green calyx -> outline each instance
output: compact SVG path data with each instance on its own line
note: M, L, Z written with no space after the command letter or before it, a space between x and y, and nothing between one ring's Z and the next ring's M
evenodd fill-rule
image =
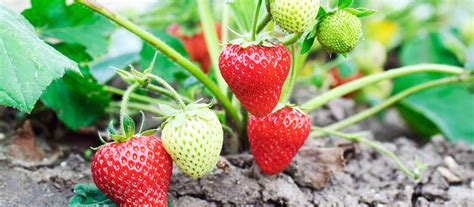
M251 40L251 38L250 34L246 34L242 35L235 32L234 32L239 38L228 41L228 44L239 45L243 48L247 48L251 46L257 46L272 47L282 42L278 39L270 36L269 33L262 33L257 35L255 40Z
M126 82L131 83L129 84L137 83L142 87L144 88L149 84L151 80L149 76L149 74L151 71L151 69L147 69L142 72L139 71L134 68L133 65L130 65L130 72L127 71L122 69L116 68L114 68L117 74Z
M187 105L182 109L177 109L171 106L163 104L158 104L159 107L166 115L162 117L157 117L153 119L158 120L162 120L167 119L161 125L162 130L166 125L171 124L175 127L180 127L184 122L187 118L196 117L194 116L201 118L205 120L211 120L215 114L208 113L209 110L203 110L208 109L214 104L214 99L208 104L200 103L199 104L200 100L196 101Z
M296 110L302 114L308 115L307 114L307 113L303 111L300 107L295 104L291 103L278 103L274 110L271 112L274 113L286 107L291 108Z
M353 50L362 37L362 26L361 22L357 16L345 10L338 9L334 11L327 13L327 15L321 17L317 27L317 38L320 43L328 52L332 52L336 53L345 54Z
M145 117L144 112L140 111L142 118L141 122L140 127L137 133L135 133L136 127L135 123L131 117L127 115L125 115L122 123L121 124L125 130L121 134L117 132L114 126L114 122L112 119L109 123L107 129L107 136L109 137L116 143L124 142L133 137L144 136L149 136L154 135L157 131L157 129L151 129L143 131L145 123ZM107 143L100 133L98 133L99 138L102 144L107 144ZM99 146L100 147L92 148L92 149L96 150L101 147Z

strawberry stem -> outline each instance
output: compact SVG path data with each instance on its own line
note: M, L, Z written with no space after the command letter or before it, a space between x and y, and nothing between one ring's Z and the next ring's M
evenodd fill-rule
M272 17L270 11L270 0L266 0L265 3L265 8L267 12L263 19L258 23L257 29L257 33L260 33L268 24L271 21Z
M131 93L133 94L130 94L130 99L133 100L139 101L152 104L163 103L168 103L164 101L159 99L153 98L147 96L141 95L135 93ZM146 86L146 89L159 93L168 97L173 98L173 94L165 88L150 84ZM104 85L103 88L106 91L110 93L119 95L123 95L125 91L121 89L115 87ZM185 103L189 103L193 102L190 98L183 96L181 96L181 97Z
M282 43L283 45L287 46L293 44L299 40L299 38L303 35L300 33L296 33L292 35L285 39Z
M256 28L257 33L260 33L268 24L271 20L271 16L269 12L269 10L266 15L264 17L258 24L257 29Z
M149 73L149 77L150 77L156 81L172 93L175 99L178 103L180 107L180 108L184 110L186 106L183 100L180 96L175 90L173 87L160 77L156 75L150 74Z
M152 84L148 84L146 87L148 90L156 92L171 98L175 98L174 97L173 93L165 88L157 86ZM182 100L186 103L190 103L194 101L185 96L178 94Z
M229 27L229 6L224 6L222 14L221 27L221 31L222 37L221 42L223 42L224 43L228 41L229 37L229 32L227 28Z
M410 95L423 90L443 85L462 82L474 81L474 76L461 75L461 76L448 77L446 78L431 81L411 87L387 99L383 102L375 106L364 111L358 113L341 121L337 122L325 127L325 129L332 130L340 130L357 123L364 120L369 117L376 114L395 103ZM320 137L325 135L325 133L320 132L310 135L315 138Z
M256 39L257 30L257 26L258 18L260 10L262 4L262 0L258 0L257 6L256 6L253 18L251 34L251 41L255 41Z
M291 66L290 73L286 80L282 90L282 95L280 99L280 103L284 103L283 104L287 103L291 96L291 95L296 77L297 72L296 71L296 58L295 47L293 46L290 47L291 55L291 59L292 61Z
M306 112L310 112L316 109L330 101L334 99L350 93L372 84L385 80L390 79L397 78L403 76L417 73L430 72L444 73L448 74L459 75L464 73L465 69L455 66L435 64L419 64L417 65L407 66L395 69L390 70L385 72L364 77L356 80L335 88L302 104L300 108Z
M134 93L130 94L130 96L131 99L143 102L152 104L159 103L162 101L157 99L156 99L148 97L148 96L141 95ZM106 91L113 94L122 95L126 92L125 91L121 89L110 86L104 85L103 88Z
M143 111L151 113L162 116L163 116L167 115L161 110L156 107L157 106L152 105L139 103L134 102L130 102L127 104L129 109L131 109ZM119 108L120 106L120 104L115 104L117 103L113 102L111 103L111 107L115 107ZM172 105L174 104L164 102L160 104L165 104Z
M134 83L128 87L123 96L122 99L120 107L120 123L122 132L125 136L126 132L126 130L124 122L125 118L125 117L128 113L128 104L130 97L130 96L134 90L140 86L140 84L138 83Z
M220 72L218 65L218 59L221 48L220 48L218 36L216 32L215 24L209 4L209 0L197 0L198 6L199 15L202 25L206 44L212 64L211 72L216 76L217 84L221 92L227 91L227 85Z
M395 162L398 167L403 173L416 182L420 177L422 172L415 172L407 168L394 152L391 151L386 148L382 145L364 138L364 137L358 135L343 133L338 131L325 128L313 127L312 128L313 130L325 133L326 134L335 136L355 142L364 144L387 156Z

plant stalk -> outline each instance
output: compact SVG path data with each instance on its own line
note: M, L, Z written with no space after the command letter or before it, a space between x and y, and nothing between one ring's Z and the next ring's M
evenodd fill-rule
M301 107L305 112L309 112L314 110L325 104L331 100L360 89L364 87L384 80L391 79L407 75L424 72L434 72L451 74L458 75L463 73L464 69L454 66L435 64L420 64L418 65L408 66L390 70L385 72L368 76L348 83L333 89L321 95L310 100L302 105Z
M271 21L272 17L270 11L270 0L265 0L265 8L267 12L263 19L260 21L257 27L257 33L260 33L268 24Z
M160 103L164 102L162 100L151 98L147 96L141 95L135 93L131 93L133 94L130 94L130 99L152 104ZM113 94L122 95L126 92L125 91L121 89L110 86L104 85L103 88L106 91Z
M124 95L123 95L120 107L120 123L122 132L125 136L126 132L124 122L125 117L128 113L128 104L130 97L130 96L136 88L137 88L141 85L139 83L135 83L131 85L130 85L124 93Z
M139 27L123 17L113 13L102 6L93 1L89 0L74 0L78 3L85 6L98 13L104 16L126 29L138 36L159 50L168 57L187 70L199 80L204 86L208 88L210 92L214 94L217 100L219 100L222 105L230 115L235 121L237 129L241 132L243 129L238 111L235 109L229 99L221 92L219 88L203 71L196 65L169 46L161 40L150 33L140 28Z
M160 84L172 93L174 98L178 103L181 109L184 110L186 106L186 105L183 100L180 96L171 85L170 85L164 80L160 77L156 75L150 74L149 75L149 76Z
M255 10L253 18L251 34L251 41L255 41L256 39L257 29L257 25L259 14L261 8L262 2L264 0L258 0L257 5L255 9Z
M256 31L258 33L260 33L268 24L271 20L271 16L269 12L267 12L267 13L264 17L258 24Z
M280 98L280 103L286 104L288 101L290 99L294 84L296 76L296 55L295 48L293 45L290 49L291 53L291 67L289 75L283 86L281 100Z
M283 45L288 46L292 44L293 44L298 41L302 34L300 33L296 33L292 35L285 39L282 43Z
M148 84L146 87L147 90L153 91L171 98L174 98L174 96L172 92L162 87L157 86L152 84ZM178 94L182 100L186 103L189 103L194 102L191 99L185 96Z
M198 7L200 19L202 24L202 28L204 33L206 45L212 62L212 67L213 65L212 71L216 77L217 83L221 92L225 93L227 89L227 85L222 76L219 69L218 64L218 59L221 48L220 47L218 38L215 27L215 24L209 4L209 0L198 0Z
M431 81L420 84L409 88L387 99L381 103L364 111L358 113L341 121L335 123L325 127L325 129L330 130L340 130L364 120L369 117L378 113L384 109L408 96L420 91L439 86L444 85L461 82L474 81L474 76L460 75L462 76L449 77L441 79ZM325 132L318 132L310 135L312 137L320 137L325 135Z
M228 6L224 6L222 14L221 26L222 42L225 43L226 43L229 38L229 33L228 29L229 25L229 8Z
M133 109L147 112L155 114L162 116L165 116L166 114L164 112L157 108L155 108L150 105L134 102L130 102L127 104L129 109ZM120 107L120 103L116 104L117 103L111 103L111 106L119 108Z

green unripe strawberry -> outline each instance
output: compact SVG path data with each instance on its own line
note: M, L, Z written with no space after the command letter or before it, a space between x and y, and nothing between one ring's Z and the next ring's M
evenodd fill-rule
M270 0L270 12L273 19L281 28L290 33L301 33L305 31L315 20L319 9L320 4L320 0Z
M222 126L214 112L206 107L197 107L178 112L166 121L162 130L162 139L164 147L179 168L186 174L193 178L198 178L202 177L214 169L219 158L223 143L223 131Z
M353 50L361 38L362 36L362 26L361 22L358 17L346 11L342 10L337 10L336 12L330 13L322 18L318 24L317 37L318 40L323 47L325 49L330 52L345 54Z

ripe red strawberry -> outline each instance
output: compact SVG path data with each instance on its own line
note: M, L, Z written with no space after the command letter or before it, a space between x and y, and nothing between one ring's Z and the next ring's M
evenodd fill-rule
M362 74L360 71L356 71L349 75L345 77L341 74L338 68L332 68L330 71L331 74L334 80L333 84L332 85L333 88L338 87L347 83L358 79L364 76ZM354 97L357 93L358 92L353 92L342 96L345 98L350 98Z
M172 168L172 160L165 150L161 141L153 136L141 136L134 137L122 142L109 143L101 146L95 155L92 162L92 176L95 183L102 192L113 201L120 206L136 206L140 205L159 206L167 206L167 192L171 176Z
M167 29L167 33L181 40L191 60L199 62L202 69L205 73L208 73L211 62L209 54L207 48L204 34L202 30L201 25L199 25L199 31L191 35L186 35L181 32L181 26L177 24L171 24ZM219 40L221 39L221 28L220 24L215 24L215 27Z
M303 112L297 109L293 108L287 106L279 110L264 117L260 117L250 116L248 123L248 136L252 152L255 160L263 173L267 175L274 175L284 170L289 164L298 151L302 146L306 140L311 130L311 122L309 117Z
M247 49L235 44L228 44L222 51L219 58L219 67L223 77L233 92L247 110L252 114L259 117L264 116L272 112L279 101L283 85L288 75L290 69L291 63L290 53L283 45L279 44L270 47L250 45Z

